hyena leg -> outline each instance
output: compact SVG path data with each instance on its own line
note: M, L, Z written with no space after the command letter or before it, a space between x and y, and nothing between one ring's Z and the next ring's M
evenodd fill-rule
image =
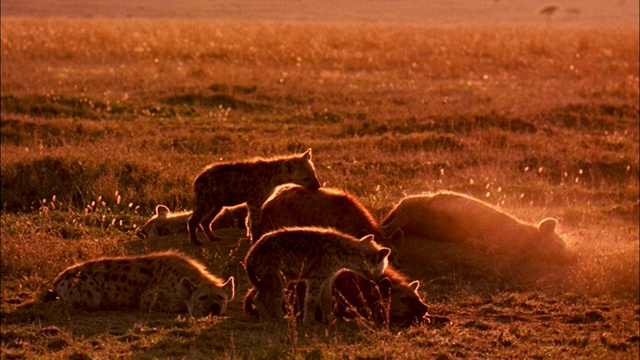
M332 281L328 280L323 283L322 290L320 296L320 310L322 314L322 319L316 319L317 321L321 321L325 323L329 323L333 317L333 310L334 306L333 301L332 285Z
M220 241L223 239L213 234L212 229L213 223L215 219L220 212L223 207L216 207L211 211L202 219L201 224L202 228L206 235L208 239L212 242Z
M316 319L316 312L320 311L322 320L326 318L326 316L323 312L323 310L320 305L321 303L321 295L323 286L323 282L313 281L307 281L307 286L305 296L303 322L304 325L311 325Z
M73 284L70 284L67 291L62 290L64 286L58 286L57 290L60 297L65 303L75 308L80 308L88 310L99 310L102 304L102 296L96 283L92 280L86 281L78 281Z
M254 304L259 315L262 320L273 321L284 321L284 313L282 309L282 302L284 301L283 292L283 287L280 282L271 276L267 275L262 281L254 296Z
M192 245L199 246L203 244L197 238L197 230L200 226L204 219L212 215L210 214L214 212L212 219L217 215L221 208L214 205L209 204L204 201L196 201L196 208L193 212L188 221L188 226L189 238ZM209 227L210 223L202 226L206 234L208 228L210 233L211 232ZM209 237L209 234L206 235ZM217 208L217 212L215 211Z
M248 206L247 223L246 221L247 229L247 236L249 237L251 244L257 241L261 235L262 226L261 223L261 204L257 205L251 204L247 204Z

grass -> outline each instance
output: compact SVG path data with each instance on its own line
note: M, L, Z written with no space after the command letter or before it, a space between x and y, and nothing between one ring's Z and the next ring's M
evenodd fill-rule
M2 358L283 358L550 358L638 358L638 252L639 98L638 29L466 26L361 25L140 20L80 20L7 18L2 20L1 119L2 188L1 192ZM135 238L135 231L161 202L174 210L190 209L192 177L207 163L304 151L311 146L320 182L351 192L379 218L406 195L443 189L468 193L534 223L549 215L558 218L577 261L569 265L531 264L506 269L498 262L450 245L434 244L404 262L406 275L422 282L420 290L432 314L450 317L454 323L446 327L417 326L406 329L389 329L352 322L309 330L260 323L241 314L240 300L231 302L228 316L195 320L176 315L129 312L84 313L65 309L61 304L29 304L60 270L76 262L104 255L139 254L173 247L201 259L215 275L237 277L239 299L248 288L241 262L248 246L242 229L220 229L224 241L195 249L180 235L151 242Z

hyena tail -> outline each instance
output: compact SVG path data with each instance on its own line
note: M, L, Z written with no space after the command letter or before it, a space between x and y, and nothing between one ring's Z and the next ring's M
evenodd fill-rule
M256 293L256 288L251 288L247 293L244 298L243 301L243 312L248 315L255 316L259 316L259 315L256 308L255 307L254 301L254 297Z
M46 303L51 302L57 299L58 295L56 291L54 290L48 289L46 290L45 290L40 293L38 298L41 302Z

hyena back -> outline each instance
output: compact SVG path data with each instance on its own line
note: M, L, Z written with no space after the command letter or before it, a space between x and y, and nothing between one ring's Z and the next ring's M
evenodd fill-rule
M221 239L214 235L209 224L213 222L222 208L246 203L248 208L247 230L251 241L257 241L256 231L260 229L260 208L276 186L287 183L294 183L316 191L320 186L311 157L311 148L303 154L277 158L213 164L204 169L194 180L194 211L188 222L188 230L191 243L195 245L203 245L198 239L196 233L199 226L203 225L204 232L210 241L217 241Z
M228 302L234 298L234 281L232 276L225 282L208 272L202 264L178 252L169 251L137 256L103 258L89 261L71 266L59 274L53 282L53 290L46 290L41 296L41 300L45 302L59 298L71 307L89 310L152 310L177 313L189 312L194 317L224 314Z
M249 279L256 290L253 300L261 319L281 321L284 316L281 306L283 299L283 291L290 281L304 281L306 286L303 323L308 324L313 323L316 310L321 312L323 321L327 321L331 311L331 280L340 270L348 269L364 276L375 277L382 273L387 266L387 260L390 250L379 245L373 241L373 236L369 235L359 240L331 229L310 228L286 228L265 234L249 251L244 262Z
M415 235L436 241L466 243L486 252L507 256L532 254L548 260L563 260L566 256L566 246L564 238L555 232L557 220L548 217L536 225L525 223L483 202L465 195L451 192L440 192L435 194L411 196L404 199L389 213L382 223L384 230L389 232L399 228L406 235Z
M394 250L402 243L402 231L397 231L387 237L383 235L377 222L365 207L352 195L343 191L332 188L321 188L316 191L312 191L297 185L288 184L277 187L261 208L261 219L262 229L259 234L285 227L310 226L333 228L339 231L359 238L369 234L374 235L376 242L392 250L391 259L394 263Z

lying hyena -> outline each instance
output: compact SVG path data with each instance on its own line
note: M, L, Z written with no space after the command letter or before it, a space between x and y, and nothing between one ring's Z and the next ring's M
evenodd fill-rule
M58 297L71 307L89 310L118 310L137 309L145 311L154 310L164 312L182 313L187 311L194 317L224 314L228 302L234 298L234 280L232 276L225 282L208 272L204 266L195 260L177 252L169 251L137 256L103 258L89 261L69 267L58 275L54 281L52 290L45 291L40 298L44 302L52 301Z
M339 319L352 319L359 318L374 322L378 324L399 327L409 326L416 323L425 322L432 324L449 322L448 318L427 314L428 307L422 300L418 292L419 281L408 282L407 278L389 265L377 281L350 271L343 271L338 274L333 281L332 291L333 297L333 315ZM304 282L295 282L289 284L287 291L296 295L293 304L283 302L283 309L291 309L299 316L299 311L303 308L306 286ZM245 313L250 315L259 316L254 305L255 288L251 288L244 298L243 307Z
M559 235L555 232L557 220L550 218L543 219L538 225L527 224L485 203L465 195L451 192L441 192L436 194L412 196L403 199L387 216L382 223L384 230L388 232L401 229L406 236L414 235L437 241L467 243L478 249L492 254L510 256L535 255L545 259L554 260L565 259L566 251L565 237Z
M138 237L143 238L153 239L157 237L187 233L187 222L192 213L191 211L175 212L171 212L168 207L161 205L156 205L156 213L143 225L137 229L136 234Z
M319 309L323 321L327 321L331 313L331 282L336 273L345 268L369 277L380 275L387 266L387 259L391 251L373 242L373 236L369 235L359 240L331 229L310 228L286 228L265 234L249 251L244 262L249 279L255 289L254 303L261 319L281 321L284 316L281 306L283 299L283 291L290 281L305 281L307 286L305 296L303 323L308 324L313 323L316 310Z
M146 238L151 240L157 237L182 234L188 234L187 224L188 220L192 214L192 211L172 212L165 205L158 205L156 208L156 213L143 225L135 232L137 236L144 239ZM217 228L244 228L247 214L246 206L242 205L234 207L226 208L222 210L215 224Z
M202 224L205 233L210 241L217 241L221 239L214 235L209 224L213 222L222 208L247 203L249 214L247 219L248 235L252 242L258 239L255 231L260 229L260 208L276 186L287 183L295 183L315 191L320 187L311 158L311 149L308 149L304 154L277 158L213 164L204 169L195 179L194 184L195 210L188 221L188 230L191 243L198 246L203 244L197 239L197 228Z
M378 223L364 206L360 204L354 196L340 190L331 188L321 188L316 191L312 191L298 185L288 184L276 188L269 198L263 205L261 211L261 219L262 229L259 234L285 227L306 226L313 226L331 228L358 238L370 234L374 235L376 242L393 250L390 259L395 263L393 251L401 245L402 239L402 231L396 231L388 237L383 236Z

